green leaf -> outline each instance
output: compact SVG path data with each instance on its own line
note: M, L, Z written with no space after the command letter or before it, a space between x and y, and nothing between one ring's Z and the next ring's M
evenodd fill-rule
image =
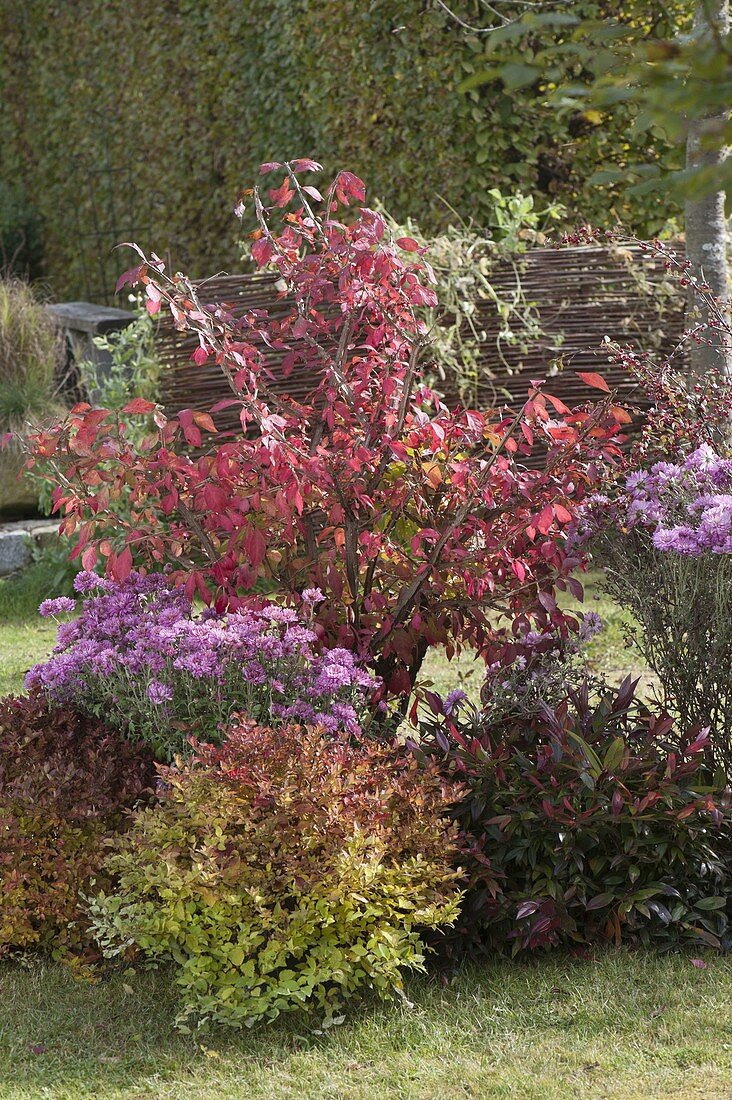
M586 908L589 911L600 909L609 906L615 899L615 894L608 892L604 892L594 897L587 903Z
M541 76L541 72L537 67L519 62L517 63L510 63L502 67L500 71L501 78L506 88L511 89L517 89L533 83Z
M590 765L590 772L595 779L600 775L603 769L603 766L598 756L594 750L580 735L573 731L569 731L569 737L574 741L582 748Z
M624 756L625 750L625 743L622 737L617 737L612 742L605 755L603 762L604 770L609 772L613 772Z
M714 910L723 908L728 904L728 899L725 897L715 896L702 899L696 902L694 908L702 910Z
M592 174L588 180L588 185L594 185L606 183L615 182L623 178L625 174L621 169L609 169L602 169Z
M459 93L464 93L486 84L491 83L501 78L501 68L494 67L477 72L459 83L457 89Z

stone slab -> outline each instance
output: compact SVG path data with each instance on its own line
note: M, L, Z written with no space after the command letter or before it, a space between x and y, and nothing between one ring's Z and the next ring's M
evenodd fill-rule
M45 545L59 537L57 523L49 520L36 519L10 522L0 524L0 577L9 575L27 567L32 559L32 544Z
M73 302L53 303L46 307L62 327L69 330L96 335L120 329L136 320L133 311L112 307L102 306L87 302Z

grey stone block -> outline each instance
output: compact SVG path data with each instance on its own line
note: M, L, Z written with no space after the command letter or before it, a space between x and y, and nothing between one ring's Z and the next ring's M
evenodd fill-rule
M73 332L84 332L91 336L103 334L117 330L133 322L136 315L129 310L103 306L81 301L70 302L54 303L45 307L64 329Z
M0 576L5 576L14 573L30 564L32 555L26 531L12 530L10 531L0 531Z
M57 521L39 518L0 524L0 576L6 576L28 566L32 559L32 545L41 546L48 545L59 538Z
M29 536L39 546L46 546L53 543L60 538L58 531L58 521L38 521L29 523L27 528Z

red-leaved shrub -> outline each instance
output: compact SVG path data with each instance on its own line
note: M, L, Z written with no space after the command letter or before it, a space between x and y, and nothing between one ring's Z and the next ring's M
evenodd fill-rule
M3 698L0 708L0 953L36 945L58 951L81 946L85 940L85 924L78 907L79 891L99 872L104 855L104 842L122 823L124 811L146 796L155 781L151 755L106 729L98 719L82 716L67 708L49 709L41 696Z
M505 630L550 629L565 637L578 622L555 598L557 590L582 591L573 574L580 563L566 536L588 491L596 485L604 462L616 460L618 433L628 419L599 375L586 372L581 380L606 393L599 405L570 409L536 383L528 384L525 406L517 413L450 408L424 384L431 343L420 310L435 302L434 275L418 243L407 237L395 240L384 217L365 206L365 184L344 170L321 192L301 178L320 169L312 160L263 165L264 174L276 173L277 187L249 192L258 223L252 247L253 260L276 270L287 295L276 310L255 309L238 318L225 306L207 304L205 287L166 271L158 256L145 257L119 281L141 286L151 313L169 309L178 328L195 339L195 364L216 363L232 394L209 411L182 409L173 419L138 397L118 413L78 404L61 425L35 435L31 465L54 485L53 505L84 569L102 562L115 580L125 580L135 564L155 569L166 563L187 591L222 610L261 600L262 585L296 608L309 588L323 592L314 612L323 644L348 648L371 664L386 694L407 700L429 646L445 644L450 652L468 643L490 654L503 649ZM157 432L136 444L124 421L153 412ZM225 405L237 410L241 429L216 434ZM289 396L273 387L273 356L282 377L298 380Z

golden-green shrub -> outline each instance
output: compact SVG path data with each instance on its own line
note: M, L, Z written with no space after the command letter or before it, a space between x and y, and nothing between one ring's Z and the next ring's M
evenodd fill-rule
M399 748L369 743L351 746L324 738L320 731L289 727L276 730L245 724L233 730L223 747L198 746L192 758L179 768L160 768L162 787L159 803L136 811L130 831L116 843L106 867L116 878L116 892L97 896L89 905L95 931L106 955L174 962L183 999L180 1027L192 1019L243 1027L300 1007L318 1012L328 1023L357 991L370 987L383 997L402 990L402 969L423 969L424 953L420 930L448 925L457 915L460 897L454 863L454 830L443 815L451 794L433 769L423 772Z

